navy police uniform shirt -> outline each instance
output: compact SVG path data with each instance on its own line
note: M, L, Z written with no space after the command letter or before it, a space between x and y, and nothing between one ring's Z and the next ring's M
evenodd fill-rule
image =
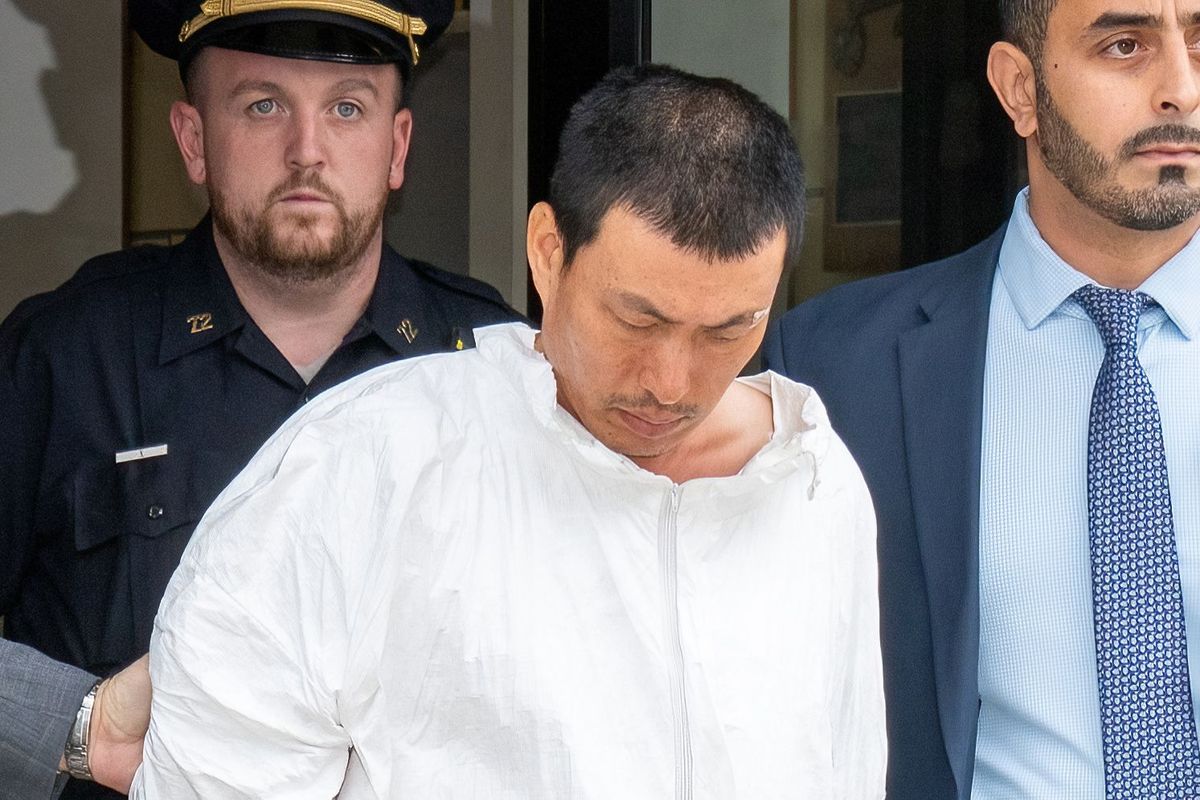
M94 259L58 290L25 301L0 328L0 560L0 615L5 615L5 636L104 676L146 652L159 600L194 528L206 508L285 419L318 392L384 362L471 345L471 328L520 319L494 289L480 282L406 260L385 245L378 280L366 312L308 386L242 308L218 256L207 219L178 247L129 250Z

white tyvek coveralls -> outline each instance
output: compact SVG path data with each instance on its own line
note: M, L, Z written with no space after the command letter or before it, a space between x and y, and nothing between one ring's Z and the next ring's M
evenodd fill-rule
M776 435L738 476L674 484L602 446L555 402L554 376L523 325L480 330L477 351L409 360L376 369L320 396L280 430L209 510L175 575L159 612L152 646L153 718L134 798L552 798L758 800L789 798L875 800L883 796L886 745L878 630L873 512L863 480L812 390L769 373L748 380L773 398Z

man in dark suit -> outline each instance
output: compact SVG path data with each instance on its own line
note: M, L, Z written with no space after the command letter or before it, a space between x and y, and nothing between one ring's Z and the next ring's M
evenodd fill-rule
M1009 224L978 246L946 260L836 289L791 311L767 338L767 365L815 387L867 478L879 522L881 624L889 723L889 799L1200 797L1200 761L1192 683L1200 624L1200 429L1200 243L1193 238L1200 222L1200 0L1000 0L1006 40L993 45L988 64L989 81L1027 147L1030 187L1018 196Z

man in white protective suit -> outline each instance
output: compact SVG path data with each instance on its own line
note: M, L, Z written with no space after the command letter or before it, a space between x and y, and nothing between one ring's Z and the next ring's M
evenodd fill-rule
M879 800L886 762L872 505L860 474L812 390L773 374L736 378L758 348L781 271L799 250L804 208L803 171L785 121L750 93L730 82L647 65L613 72L576 105L563 135L549 199L529 214L527 251L545 314L540 332L518 324L480 329L475 351L425 357L380 367L322 394L283 426L208 511L159 610L150 655L154 698L144 763L134 783L134 798L650 798Z

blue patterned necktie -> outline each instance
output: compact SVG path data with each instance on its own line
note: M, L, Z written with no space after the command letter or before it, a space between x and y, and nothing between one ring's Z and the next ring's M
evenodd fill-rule
M1157 799L1184 800L1200 799L1200 753L1191 699L1182 597L1161 422L1154 392L1137 356L1137 329L1141 311L1155 302L1148 295L1088 285L1072 294L1100 330L1107 350L1093 391L1088 438L1088 501L1096 647L1107 800Z

